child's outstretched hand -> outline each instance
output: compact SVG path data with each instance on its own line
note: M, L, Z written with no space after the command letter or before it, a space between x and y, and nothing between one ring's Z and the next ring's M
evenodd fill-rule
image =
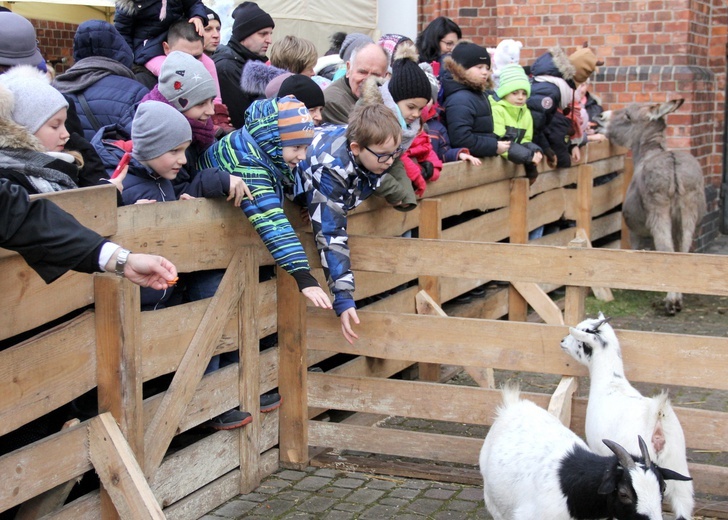
M353 344L355 339L358 339L358 335L353 331L351 322L352 322L358 325L360 322L355 308L351 307L343 312L340 316L342 332L346 340L351 344Z
M196 31L199 35L204 37L204 26L202 20L198 17L194 17L190 19L189 18L189 23L193 24L195 28Z
M193 200L197 198L187 193L186 193L184 193L179 196L179 200Z
M571 159L573 164L580 162L581 158L581 156L579 146L576 146L572 149L571 154Z
M226 200L230 201L234 199L234 205L238 208L241 204L245 196L252 202L254 199L246 183L241 178L234 175L230 175L230 181L229 194Z
M497 154L500 155L508 151L510 147L511 143L511 141L498 141L497 148Z
M467 153L463 152L462 152L458 155L458 159L461 160L466 161L470 163L475 166L477 166L481 165L481 160L478 158Z
M540 152L535 152L533 156L532 162L535 164L539 164L543 158L543 154Z
M109 179L109 182L114 185L117 189L119 193L123 193L123 181L127 175L128 169L128 165L126 165L117 176Z
M321 287L315 286L305 288L300 292L306 297L317 307L321 307L327 309L333 309L332 304L329 297Z

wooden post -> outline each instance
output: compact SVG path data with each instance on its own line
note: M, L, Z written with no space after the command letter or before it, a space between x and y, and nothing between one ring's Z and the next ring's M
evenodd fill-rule
M139 286L113 275L95 275L94 284L98 404L99 413L109 412L117 422L140 466L144 460L144 421L143 414L140 305ZM103 484L101 490L102 516L105 520L119 518L117 511Z
M510 243L517 244L524 244L528 242L528 211L529 189L530 185L528 179L521 177L512 180L511 186L509 212L510 222ZM511 321L525 321L527 317L528 306L526 301L516 289L511 285L509 289L508 318Z
M577 227L584 229L588 238L591 238L591 228L593 197L593 167L586 164L582 164L578 166L577 185L577 216L576 223Z
M442 239L442 207L440 199L423 199L420 203L419 237L423 239ZM427 293L438 306L442 304L440 290L440 282L439 277L425 276L419 277L419 290ZM431 363L419 363L419 380L439 382L440 374L440 365Z
M568 285L565 290L565 297L564 320L565 324L569 326L573 326L583 320L585 313L585 300L588 288L584 287ZM585 248L589 245L585 238L575 238L569 243L568 248L573 249Z
M632 155L627 155L624 160L624 171L623 196L622 200L624 201L630 183L631 183L634 172L634 167ZM621 249L631 249L630 237L630 233L625 221L622 217L621 242Z
M306 302L299 292L295 280L280 269L277 276L278 291L277 300L278 337L279 347L279 391L285 400L280 409L279 422L281 464L285 467L296 469L304 469L309 463L308 447L307 353Z
M253 422L245 427L238 429L240 444L240 468L241 472L240 487L240 494L248 494L260 485L260 435L261 431L260 408L260 376L259 363L260 359L257 316L258 312L258 265L255 249L251 246L242 248L242 271L241 275L244 288L243 294L238 304L239 374L238 384L241 409L252 414Z

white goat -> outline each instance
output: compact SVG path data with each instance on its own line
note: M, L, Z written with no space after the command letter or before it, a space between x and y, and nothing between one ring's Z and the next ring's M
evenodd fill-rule
M668 252L689 252L695 231L706 212L706 205L702 167L695 157L684 151L667 150L665 134L665 116L679 108L685 100L679 99L655 105L645 106L634 104L620 110L603 112L597 120L603 133L614 143L632 149L634 164L634 174L627 191L623 205L623 216L629 228L632 249L653 249ZM682 294L671 292L665 297L665 311L669 316L682 309Z
M586 438L590 447L595 453L608 454L600 439L608 438L623 445L630 453L635 454L641 452L636 439L638 435L646 439L651 458L660 466L667 467L684 475L689 475L683 430L665 392L651 398L642 396L629 382L625 376L620 345L612 327L600 312L598 319L587 319L574 328L570 328L570 334L561 341L561 348L577 361L589 368L590 376L590 387L586 418ZM679 482L668 482L665 493L678 520L690 520L694 504L692 481Z
M662 492L665 478L685 478L673 472L659 467L650 462L644 441L638 439L644 450L642 459L635 459L617 443L607 440L603 441L611 452L609 456L601 456L592 452L582 440L553 416L532 402L520 399L518 388L506 388L503 392L504 402L484 442L480 455L480 468L484 481L484 497L487 508L495 520L530 520L539 519L558 520L612 518L620 520L661 520Z

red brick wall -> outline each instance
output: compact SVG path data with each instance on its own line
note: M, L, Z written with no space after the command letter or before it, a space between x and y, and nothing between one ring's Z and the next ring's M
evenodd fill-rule
M73 52L73 39L78 26L75 24L43 20L31 19L31 22L36 30L39 47L41 53L46 60L59 60L64 57L67 62L56 64L55 68L57 73L65 72L73 63L72 56Z
M704 166L709 214L704 221L697 247L710 241L718 231L719 193L722 172L723 134L726 80L726 47L728 43L728 7L720 0L625 0L621 1L527 0L419 0L421 29L439 15L451 17L463 29L463 37L485 46L494 47L502 39L510 38L522 41L521 64L528 64L555 44L573 50L587 40L605 64L592 79L592 90L602 97L604 107L617 109L633 102L657 102L682 97L687 100L677 114L669 115L669 146L687 150L696 155Z

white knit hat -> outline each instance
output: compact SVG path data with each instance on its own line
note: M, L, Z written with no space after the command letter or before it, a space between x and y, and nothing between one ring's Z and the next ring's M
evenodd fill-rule
M69 107L68 103L62 94L49 84L49 80L45 73L30 65L22 65L11 68L6 74L0 75L0 81L14 96L14 106L11 117L16 123L28 129L29 133L34 134L61 109Z

